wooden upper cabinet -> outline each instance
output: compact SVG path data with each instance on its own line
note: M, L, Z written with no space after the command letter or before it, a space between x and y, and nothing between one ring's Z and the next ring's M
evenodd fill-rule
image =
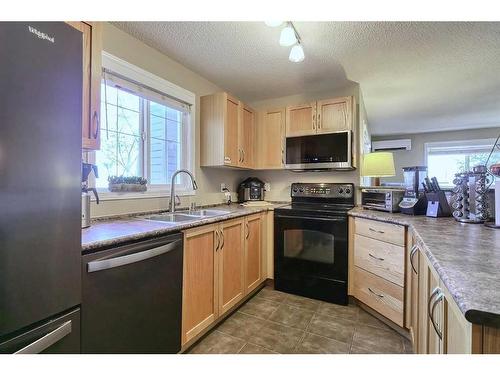
M82 103L82 148L86 150L98 150L100 147L100 127L101 123L100 108L101 104L100 99L102 60L101 56L102 50L102 24L99 22L77 22L73 21L67 23L82 33L83 43L83 80L82 84L83 88Z
M254 153L255 141L255 114L253 110L237 99L224 92L201 97L200 124L201 124L200 139L200 147L201 155L200 162L201 166L224 166L248 168L254 168L255 151Z
M328 133L348 130L352 130L353 101L352 97L341 97L336 99L322 100L317 102L317 133Z
M220 224L221 240L220 246L218 251L219 263L219 314L222 315L230 309L243 298L245 294L244 281L244 227L244 218L224 222Z
M218 225L207 225L200 227L188 230L184 233L183 288L182 331L182 345L195 337L212 323L218 318L218 286L219 282L218 278L218 260L216 252L216 246L218 246Z
M269 110L259 113L259 118L257 128L257 138L256 151L257 165L259 169L284 169L284 151L285 129L285 109L281 107L281 109Z
M241 157L239 165L246 168L254 168L256 163L255 162L255 150L256 136L256 125L255 112L249 107L245 105L242 105L241 112L242 118L240 132L241 136L239 137L240 143L240 149Z
M355 102L352 96L341 97L314 102L296 106L288 106L286 110L286 136L289 137L318 134L323 133L330 133L339 131L354 130L355 116Z
M263 240L262 236L263 228L263 222L261 214L255 214L257 215L252 215L245 218L245 283L246 293L249 293L257 287L263 279L262 262L262 244Z
M224 164L234 166L238 166L240 158L239 137L239 121L240 123L239 114L239 102L233 98L227 97L226 100L226 118L224 122Z
M316 126L315 122L316 108L316 103L314 102L296 106L288 106L286 109L286 136L290 137L307 135L316 134Z

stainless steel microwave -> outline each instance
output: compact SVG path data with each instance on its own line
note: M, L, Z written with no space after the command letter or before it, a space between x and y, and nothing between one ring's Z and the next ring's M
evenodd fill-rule
M350 170L354 169L352 165L352 137L351 130L331 133L294 137L287 137L285 143L285 168L293 170Z

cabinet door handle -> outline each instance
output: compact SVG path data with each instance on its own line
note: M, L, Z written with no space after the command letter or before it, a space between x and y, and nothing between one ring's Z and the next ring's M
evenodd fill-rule
M315 125L315 116L316 118L315 114L313 114L312 119L313 120L312 123L312 128L315 129L316 128Z
M248 239L249 237L249 233L250 235L249 230L249 225L250 224L246 223L246 234L245 239Z
M418 250L418 247L415 243L412 248L410 254L410 263L413 270L415 274L418 274L418 272L414 265L413 260L414 255L415 255Z
M373 232L379 233L380 234L384 234L385 232L380 230L376 230L370 227L369 226L369 230Z
M377 257L373 255L370 253L368 255L373 258L380 261L384 261L385 259L383 258Z
M224 247L225 242L223 230L220 230L220 234L222 241L222 243L220 247L221 251Z
M220 231L216 230L215 230L214 234L215 232L216 244L215 251L217 252L219 248L220 242L219 232Z
M440 302L444 299L444 295L439 287L435 287L434 291L429 300L429 302L430 302L432 299L434 295L438 295L437 296L435 300L429 310L429 317L432 325L434 329L440 340L442 340L442 333L434 319L434 313L435 309L439 302ZM431 303L428 303L428 309L430 305L430 304Z
M98 138L98 135L100 127L100 122L99 115L97 111L94 111L92 119L92 124L95 124L95 130L93 134L93 138L96 139Z
M242 162L244 162L245 158L245 152L242 148L241 153L242 151Z
M380 298L384 298L384 295L380 294L379 294L375 292L369 287L368 286L368 290L373 294Z
M317 128L320 129L321 127L321 118L319 113L317 116Z

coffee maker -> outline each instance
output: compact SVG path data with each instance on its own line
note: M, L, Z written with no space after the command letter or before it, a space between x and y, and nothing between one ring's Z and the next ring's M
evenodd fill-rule
M410 167L403 167L404 182L405 192L402 201L398 204L402 213L412 215L422 215L426 214L427 206L427 200L422 183L423 183L427 176L427 167L423 166L414 166Z
M94 194L96 200L96 204L99 204L99 197L96 188L92 188L88 187L88 177L93 170L95 176L98 177L98 171L97 166L89 163L82 162L82 212L81 210L82 220L81 227L84 228L90 227L91 220L90 209L91 196L90 191Z

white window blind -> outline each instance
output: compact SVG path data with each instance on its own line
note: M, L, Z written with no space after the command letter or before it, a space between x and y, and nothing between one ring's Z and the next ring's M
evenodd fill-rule
M182 112L189 113L191 110L191 105L180 100L172 97L156 89L135 81L132 79L126 78L117 73L113 72L108 69L103 69L103 77L104 81L108 86L112 86L134 94L148 100L151 100Z

